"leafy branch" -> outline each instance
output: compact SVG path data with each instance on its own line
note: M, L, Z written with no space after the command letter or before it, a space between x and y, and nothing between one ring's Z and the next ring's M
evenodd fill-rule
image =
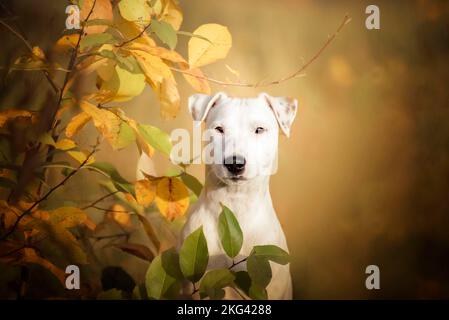
M40 203L44 201L54 192L62 186L82 168L83 168L97 150L98 145L100 140L98 140L92 151L87 155L85 160L74 170L70 172L67 176L54 186L42 197L36 201L18 217L12 226L9 231L7 231L1 238L0 236L0 241L4 241L13 233L14 233L21 220L26 216L30 214Z

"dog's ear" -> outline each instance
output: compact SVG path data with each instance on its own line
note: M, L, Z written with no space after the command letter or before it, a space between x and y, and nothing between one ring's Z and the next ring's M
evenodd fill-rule
M207 115L210 110L219 99L226 97L226 93L220 92L212 96L203 94L195 94L189 97L188 103L188 107L193 119L200 122L204 121Z
M269 106L272 110L283 133L289 138L291 126L295 117L297 113L298 105L298 100L286 97L272 97L266 93L262 93L258 96L263 99L267 102Z

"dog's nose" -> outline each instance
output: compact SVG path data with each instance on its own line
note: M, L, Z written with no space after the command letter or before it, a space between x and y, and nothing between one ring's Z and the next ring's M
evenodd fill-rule
M246 159L243 157L236 155L229 157L224 160L224 165L227 169L228 171L234 175L236 175L240 174L244 171L246 163Z

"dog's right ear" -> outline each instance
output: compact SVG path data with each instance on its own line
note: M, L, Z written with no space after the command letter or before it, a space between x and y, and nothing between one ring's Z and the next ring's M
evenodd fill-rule
M212 96L203 94L195 94L189 97L188 103L188 107L193 119L200 122L204 121L207 115L210 110L216 103L220 98L226 97L226 93L220 92Z

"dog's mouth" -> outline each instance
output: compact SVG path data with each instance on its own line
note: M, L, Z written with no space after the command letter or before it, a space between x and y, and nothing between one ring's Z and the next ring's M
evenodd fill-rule
M239 175L241 176L232 176L227 178L227 180L229 180L233 182L235 182L246 181L247 179L243 176Z

